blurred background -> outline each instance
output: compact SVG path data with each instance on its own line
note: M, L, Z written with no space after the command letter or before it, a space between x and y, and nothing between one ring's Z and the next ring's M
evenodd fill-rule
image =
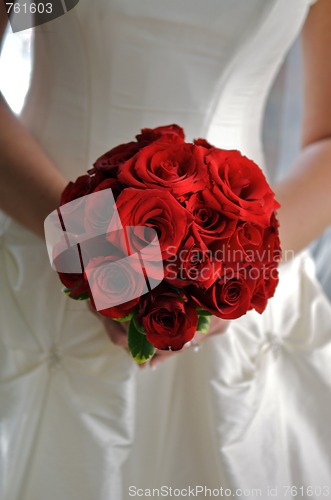
M10 27L8 26L5 37L5 40L0 60L0 89L9 104L15 113L19 114L23 106L25 97L29 87L30 78L32 63L32 48L33 34L32 30L26 30L13 34Z

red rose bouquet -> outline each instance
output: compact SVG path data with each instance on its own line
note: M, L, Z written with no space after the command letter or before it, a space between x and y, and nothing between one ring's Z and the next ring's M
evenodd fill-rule
M193 337L196 331L207 332L212 314L225 319L236 319L252 309L262 313L275 290L278 280L278 263L281 255L275 211L279 206L260 168L238 151L222 150L201 139L186 143L183 130L177 124L153 129L143 129L133 142L119 145L99 158L88 173L69 183L62 194L61 205L57 212L60 222L52 223L62 235L50 243L52 258L68 296L77 299L89 298L92 305L103 315L119 321L129 321L128 341L131 354L139 364L152 357L156 349L178 350Z

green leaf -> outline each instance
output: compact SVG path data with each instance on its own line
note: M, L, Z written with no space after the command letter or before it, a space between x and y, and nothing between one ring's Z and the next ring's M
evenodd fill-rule
M204 334L208 333L210 326L211 320L211 316L200 315L199 314L197 331Z
M80 300L78 301L85 300L89 299L89 296L87 292L82 294L78 296L72 296L71 293L75 290L73 289L64 288L62 291L69 297L74 300Z
M197 311L199 316L212 316L212 313L199 307L198 306Z
M147 361L154 355L155 349L153 345L149 342L147 340L146 336L139 331L135 326L135 322L131 319L129 326L128 337L128 344L130 353L134 360L139 364L145 363Z
M115 321L119 322L123 322L130 321L132 319L133 315L133 313L128 313L128 314L120 318L111 318Z
M139 322L137 319L136 314L134 314L132 319L134 323L135 328L141 333L141 334L146 335L146 332L144 328Z

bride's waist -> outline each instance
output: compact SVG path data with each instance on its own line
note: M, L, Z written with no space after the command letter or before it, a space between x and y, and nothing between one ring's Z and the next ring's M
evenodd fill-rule
M169 124L176 123L184 128L187 142L197 138L205 138L218 147L229 149L237 149L255 161L262 167L264 163L260 138L260 121L255 115L254 119L245 113L228 114L218 117L209 117L205 110L193 109L172 109L168 107L151 108L140 106L130 106L104 105L101 100L88 105L83 103L62 101L48 103L48 113L42 105L35 107L35 102L27 103L21 116L23 122L55 164L68 178L72 180L87 171L98 157L113 147L119 144L132 141L142 128L151 128Z

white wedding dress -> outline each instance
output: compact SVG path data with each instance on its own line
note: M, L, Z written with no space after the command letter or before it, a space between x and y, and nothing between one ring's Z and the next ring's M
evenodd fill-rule
M44 242L2 214L0 218L0 329L0 444L1 450L0 483L2 500L128 500L141 488L204 486L230 489L232 498L243 496L236 489L248 489L244 498L269 497L267 488L277 488L277 498L328 498L326 487L331 495L331 395L331 307L316 280L310 258L305 252L282 268L279 288L263 316L253 312L231 324L227 332L205 341L199 353L189 350L173 357L154 371L148 367L140 371L122 349L111 344L99 321L87 309L86 304L69 300L61 291L61 284L49 263ZM69 180L89 169L96 158L111 147L131 140L141 128L176 123L184 127L188 139L204 137L219 147L239 149L264 167L260 135L265 100L279 66L301 28L310 8L310 0L83 0L66 15L35 29L35 55L32 86L21 118ZM286 490L291 485L298 487L297 495ZM195 498L209 498L200 492Z

